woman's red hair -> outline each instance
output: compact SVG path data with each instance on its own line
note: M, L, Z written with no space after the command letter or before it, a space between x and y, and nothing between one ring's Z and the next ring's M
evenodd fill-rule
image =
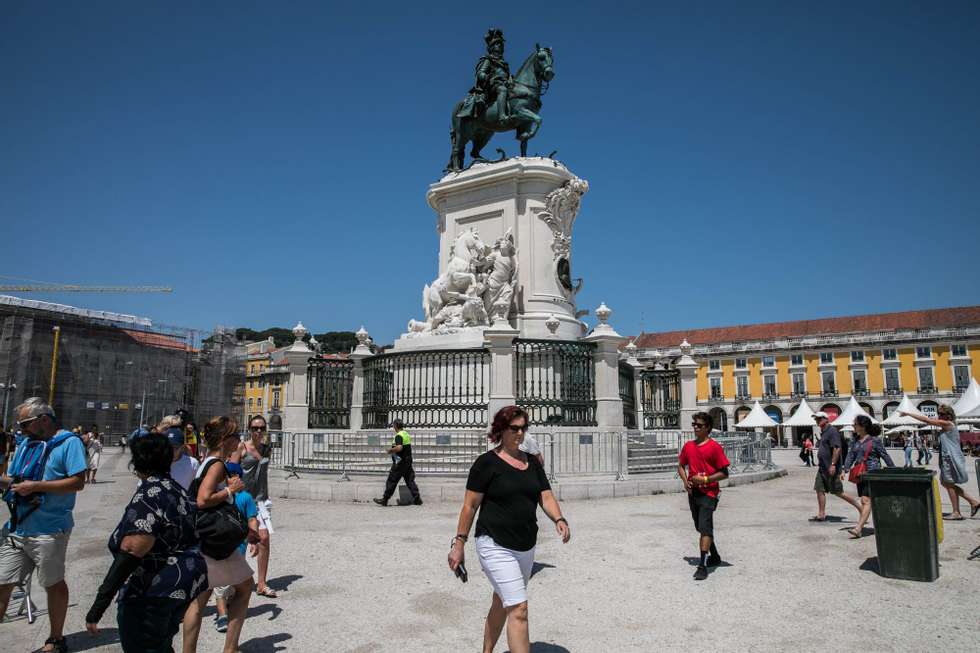
M529 417L525 410L515 405L510 405L502 408L496 413L493 419L488 437L491 442L495 443L499 442L503 431L507 429L512 421L518 417L523 417L529 424Z

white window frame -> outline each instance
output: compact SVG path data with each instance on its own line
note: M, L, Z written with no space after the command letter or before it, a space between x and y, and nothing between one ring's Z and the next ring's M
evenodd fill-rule
M881 350L882 356L882 361L888 363L897 363L899 360L898 355L897 348L884 348ZM889 358L885 352L894 352L894 357Z
M735 369L741 370L748 369L747 358L735 358L734 361ZM739 361L742 361L743 365L739 366Z
M790 359L790 366L795 367L801 367L805 366L805 356L802 354L791 354ZM801 360L797 363L792 360L797 357Z
M763 383L763 395L765 396L778 397L778 375L774 374L765 374L762 379ZM767 388L768 384L767 381L768 377L772 379L772 393L768 393Z
M856 375L860 373L864 376L863 389L865 392L869 392L869 388L866 369L862 368L851 370L852 383L852 387L856 393L858 389L856 381Z
M829 374L832 375L833 383L833 388L829 389L833 392L839 392L838 388L838 384L836 382L836 370L824 370L820 372L821 386L821 392L827 392L828 390L825 383L825 375Z
M831 365L835 364L833 352L819 352L819 365ZM825 361L824 358L826 356L830 357L828 361Z
M851 362L865 362L865 352L862 350L852 350L850 353L850 358ZM857 355L860 357L855 357Z
M949 350L950 352L950 356L952 359L967 360L969 359L969 352L967 344L951 344ZM964 354L955 354L953 347L962 347L964 351Z
M901 376L899 368L897 367L892 367L884 368L883 372L884 390L902 390ZM888 383L889 373L893 369L897 383L893 388Z
M930 387L936 390L936 380L934 367L929 365L925 365L917 368L917 379L918 385L917 390L926 387ZM931 378L931 383L927 385L922 383L922 375L924 370L928 370Z
M793 393L801 393L805 394L807 385L806 378L806 374L803 372L794 372L791 376L791 387ZM802 377L802 389L797 391L795 382L797 376Z
M719 399L723 398L722 381L721 377L716 376L709 378L709 399ZM717 386L718 392L716 395L714 391Z
M750 396L750 389L749 378L747 374L741 374L735 376L736 386L736 396L740 398L746 398ZM740 392L740 386L743 382L744 383L745 392Z
M761 367L768 369L775 368L776 364L776 357L773 355L766 355L761 357ZM767 358L770 361L767 365Z
M708 362L708 367L709 371L721 371L721 361L717 359L710 359Z
M927 345L923 346L915 346L915 360L932 360L932 347ZM920 356L920 349L928 349L928 356Z

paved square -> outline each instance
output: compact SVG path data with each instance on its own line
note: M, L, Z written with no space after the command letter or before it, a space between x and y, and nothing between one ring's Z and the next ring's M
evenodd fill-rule
M980 632L980 561L966 561L969 552L980 543L980 519L946 524L946 540L940 547L941 577L932 584L884 579L865 567L875 553L874 537L850 541L844 530L854 524L855 510L840 500L829 498L829 513L846 518L840 523L812 524L805 521L816 511L811 472L788 450L775 456L791 473L778 480L724 490L716 519L717 543L728 565L717 569L703 584L692 581L695 536L683 494L564 503L563 508L572 527L573 541L562 547L549 524L541 524L536 572L530 587L531 639L535 653L642 652L671 649L755 651L861 650L871 651L975 651ZM341 504L278 500L270 584L282 590L276 602L254 596L242 637L241 651L450 652L479 650L490 589L469 544L467 550L471 581L464 586L447 570L445 558L459 507L441 503L383 509L371 504ZM95 640L84 633L83 617L110 560L104 545L134 482L123 456L107 450L98 484L80 494L69 555L71 600L66 631L72 651L117 651L113 609L103 619L104 634ZM47 632L46 613L31 627L23 619L0 625L5 651L39 649ZM199 650L220 651L221 639L207 615ZM976 493L972 458L970 492ZM44 607L44 592L37 593L39 607ZM503 638L496 651L507 650Z

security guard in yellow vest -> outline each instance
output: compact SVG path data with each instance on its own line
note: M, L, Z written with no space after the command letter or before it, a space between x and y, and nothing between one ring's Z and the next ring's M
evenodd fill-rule
M419 489L415 482L415 473L412 463L412 453L411 438L402 420L397 419L392 422L392 428L395 434L392 446L387 451L392 457L393 463L388 476L383 497L373 499L378 505L385 506L395 491L399 480L403 478L405 483L412 495L414 505L422 505Z

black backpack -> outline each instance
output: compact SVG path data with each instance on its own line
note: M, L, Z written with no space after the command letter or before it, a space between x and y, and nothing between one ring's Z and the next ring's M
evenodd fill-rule
M246 518L240 513L235 505L224 502L214 507L205 509L198 508L195 514L194 522L202 553L215 560L225 559L232 555L248 535L248 526ZM202 481L212 464L222 462L218 460L210 460L191 484L188 493L192 503L196 505L197 496Z

